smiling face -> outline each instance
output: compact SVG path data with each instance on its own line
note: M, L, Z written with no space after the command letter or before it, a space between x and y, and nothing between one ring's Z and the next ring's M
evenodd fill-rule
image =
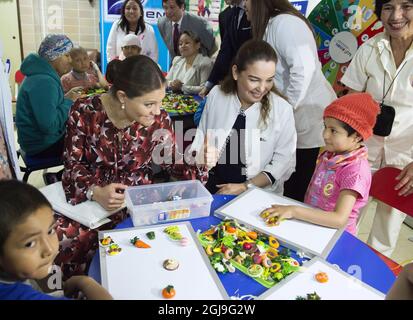
M182 17L184 10L184 6L180 7L177 4L175 0L167 0L162 3L163 8L166 16L170 21L174 22L178 22Z
M326 117L324 120L324 127L323 136L325 143L325 150L339 154L349 152L355 150L360 147L361 138L355 133L349 135L347 131L343 127L342 122L334 118Z
M124 13L125 17L130 24L136 24L142 15L142 13L138 4L135 0L129 0L126 5Z
M407 39L413 37L413 2L406 0L391 0L390 2L383 4L380 18L383 23L385 30L389 34L391 38L400 39Z
M125 109L124 109L126 117L129 121L133 122L135 121L146 127L151 126L155 120L155 116L160 115L160 109L162 105L162 101L165 96L165 87L163 84L160 88L155 90L141 96L130 99L125 95L123 91L118 91L117 95L119 100L125 104Z
M3 248L3 253L0 257L0 269L7 274L15 278L14 280L20 280L33 279L38 280L43 279L47 276L56 256L57 256L59 245L58 239L55 231L56 225L52 210L48 207L43 206L30 215L21 223L16 225L5 242Z
M200 47L200 43L195 42L190 36L184 33L180 36L179 43L179 50L182 56L186 58L186 57L190 57L197 54L199 51Z
M275 62L260 60L247 65L245 70L239 72L236 65L233 66L232 71L233 78L237 81L237 93L243 107L247 107L257 102L261 101L264 96L271 90L274 85L273 80L275 73Z

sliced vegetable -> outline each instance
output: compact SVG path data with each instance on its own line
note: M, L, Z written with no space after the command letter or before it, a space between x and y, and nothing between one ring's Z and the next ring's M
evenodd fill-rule
M256 232L252 231L251 231L247 233L247 236L252 239L255 240L257 239L258 235Z
M248 268L248 274L252 277L260 277L264 271L264 269L261 265L257 264L254 264L249 267Z
M267 255L270 259L274 259L278 256L278 252L277 250L273 248L269 248L266 253Z
M208 245L205 250L206 250L206 253L210 256L214 255L213 254L212 247L211 245Z
M276 249L280 247L278 246L280 246L278 240L273 237L269 237L269 244L271 247Z
M281 268L281 264L276 262L277 263L274 263L270 269L270 271L274 273L278 272Z
M271 267L273 263L272 263L271 259L267 258L269 257L264 257L262 260L262 264L265 268L269 268Z
M231 226L229 226L226 228L226 232L232 234L236 233L236 228Z

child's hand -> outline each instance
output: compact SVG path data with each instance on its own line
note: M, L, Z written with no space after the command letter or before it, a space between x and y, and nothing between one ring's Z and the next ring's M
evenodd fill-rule
M100 70L98 66L94 61L90 61L91 68L97 73L101 71Z
M64 292L66 297L67 297L76 299L83 295L86 299L93 300L109 300L113 299L111 295L99 284L93 279L87 276L73 276L64 283Z
M89 281L86 276L73 276L64 283L64 288L63 286L65 296L70 298L77 299L78 299L83 287L87 285L87 281Z
M294 217L294 206L274 205L271 206L271 207L264 210L262 212L260 215L264 212L266 212L270 214L266 216L265 221L267 223L269 219L274 217L278 217L276 225L279 225L282 220L295 218Z

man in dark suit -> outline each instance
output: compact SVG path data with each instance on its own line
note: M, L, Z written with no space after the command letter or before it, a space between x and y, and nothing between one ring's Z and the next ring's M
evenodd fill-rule
M230 10L227 17L224 29L225 33L221 43L221 47L210 75L206 84L199 95L205 97L214 85L218 84L226 76L230 69L232 60L243 43L252 38L251 26L246 16L244 8L244 0L232 0L233 7Z
M191 31L195 33L200 37L201 43L201 47L200 51L203 55L210 56L216 51L216 47L215 40L212 29L207 20L191 13L185 12L185 0L162 0L162 5L166 15L159 19L157 24L161 35L168 49L171 58L171 62L176 55L180 55L178 48L179 36L182 31Z
M218 17L219 23L219 28L221 42L224 38L225 32L225 25L227 21L229 18L232 6L232 4L233 0L225 0L227 7L221 12L220 13Z

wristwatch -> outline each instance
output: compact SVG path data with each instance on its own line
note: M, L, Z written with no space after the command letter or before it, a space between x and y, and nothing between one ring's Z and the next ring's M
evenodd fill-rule
M95 201L93 200L94 190L94 186L91 186L86 193L86 196L89 201Z

